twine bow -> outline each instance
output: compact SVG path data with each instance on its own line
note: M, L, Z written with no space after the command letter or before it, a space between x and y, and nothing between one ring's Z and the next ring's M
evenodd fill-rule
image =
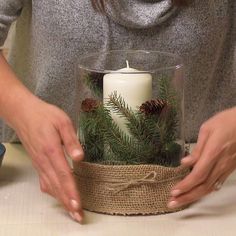
M145 184L148 183L154 183L161 182L156 179L157 175L157 173L156 171L152 171L142 178L138 179L133 179L127 182L121 182L112 184L112 186L111 187L107 187L108 190L114 191L115 195L116 194L132 186Z

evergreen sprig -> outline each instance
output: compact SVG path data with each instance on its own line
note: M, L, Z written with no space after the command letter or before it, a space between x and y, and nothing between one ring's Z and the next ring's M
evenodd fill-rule
M87 161L96 162L103 159L104 151L104 138L101 127L100 123L102 122L102 117L96 112L98 111L95 111L91 112L82 112L79 122L80 124L80 131L79 129L80 140L84 148L84 150Z
M137 112L135 113L125 102L121 95L117 96L117 92L113 92L109 97L108 102L107 100L106 106L112 111L121 117L125 118L126 122L126 125L130 133L133 137L139 141L144 142L155 144L157 144L159 139L159 136L155 129L156 125L156 122L152 119L145 119L145 118L141 113Z
M176 138L176 134L179 127L179 122L177 109L179 108L177 107L180 102L180 100L179 96L176 91L171 84L171 82L170 78L163 76L159 78L159 97L164 100L167 101L169 107L168 107L167 111L163 115L163 120L166 122L162 122L164 127L162 128L167 130L166 131L166 137L165 142L171 142L175 140Z
M159 80L158 88L159 86L159 98L160 98L168 102L172 107L172 108L176 109L177 105L179 101L178 95L176 91L171 84L171 79L165 76L160 76Z
M85 154L88 161L97 162L101 161L110 162L114 162L122 164L137 164L143 162L143 157L147 155L147 150L145 146L140 146L137 142L133 141L131 137L123 132L113 120L108 109L102 106L97 109L97 110L90 113L83 113L80 120L81 128L81 141L83 144L85 150Z
M84 76L84 81L87 87L93 92L96 97L101 98L103 94L103 78L104 74L100 73L90 72Z

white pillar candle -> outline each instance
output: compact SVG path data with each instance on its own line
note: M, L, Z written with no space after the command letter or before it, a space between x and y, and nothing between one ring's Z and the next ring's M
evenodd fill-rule
M138 109L141 104L152 98L152 76L148 73L142 72L138 70L129 67L128 60L127 63L127 67L116 71L116 73L111 73L104 75L103 80L103 99L105 104L110 95L116 92L118 96L120 95L124 100L126 104L134 111ZM119 116L111 111L111 115L113 119L117 124L121 130L128 134L129 133L126 126L126 122L125 118Z

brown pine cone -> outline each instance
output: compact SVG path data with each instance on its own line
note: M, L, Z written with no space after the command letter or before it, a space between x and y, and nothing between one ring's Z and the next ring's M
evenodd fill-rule
M86 112L90 112L94 111L99 107L100 103L99 101L92 98L86 98L86 99L82 101L81 107L82 111Z
M161 99L154 99L156 100L151 100L147 101L141 105L139 109L140 109L140 111L146 115L160 115L164 107L167 106L167 102L165 100Z

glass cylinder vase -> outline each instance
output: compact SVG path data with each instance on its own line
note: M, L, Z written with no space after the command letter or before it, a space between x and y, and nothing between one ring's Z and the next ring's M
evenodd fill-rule
M173 54L155 51L131 50L119 50L91 54L80 58L77 68L79 85L78 124L78 136L85 153L84 162L74 163L74 174L80 193L83 208L94 212L123 215L137 215L162 214L176 211L185 208L171 209L167 207L171 190L173 186L186 176L189 170L179 165L181 158L185 155L184 144L184 81L183 64L181 58Z

